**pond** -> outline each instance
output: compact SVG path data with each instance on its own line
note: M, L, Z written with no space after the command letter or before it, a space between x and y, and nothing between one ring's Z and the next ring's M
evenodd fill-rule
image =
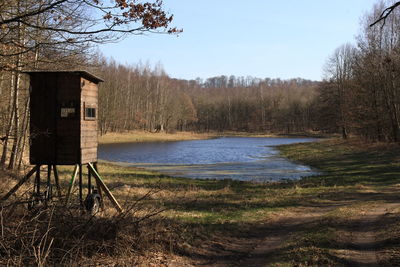
M281 156L274 146L304 142L312 142L318 140L311 138L287 138L233 137L224 137L214 139L171 142L108 144L99 146L99 159L108 161L124 163L131 166L141 167L150 170L154 170L171 176L180 177L208 179L231 179L245 181L254 181L263 182L299 179L304 176L317 175L316 171L307 166L299 165Z

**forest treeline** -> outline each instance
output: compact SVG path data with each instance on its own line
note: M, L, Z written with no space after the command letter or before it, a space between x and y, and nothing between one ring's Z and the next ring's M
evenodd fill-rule
M393 9L388 17L375 25L371 26L382 14L382 10L391 5L393 1L380 1L362 18L355 44L344 44L336 49L328 59L324 67L324 79L321 83L300 79L282 80L278 79L224 76L186 81L169 78L160 66L153 67L143 66L129 67L102 59L101 75L108 81L100 87L102 108L100 121L102 132L141 129L151 131L171 131L182 130L205 131L257 131L277 133L295 133L311 131L330 133L339 133L345 139L351 134L359 136L370 141L379 141L400 142L400 9Z
M175 28L168 28L173 18L162 11L162 1L155 1L151 6L137 0L126 6L127 1L110 1L111 6L98 6L96 1L87 6L81 5L80 1L58 0L42 0L39 6L36 1L22 1L14 0L0 5L0 10L4 15L0 22L0 133L2 147L0 165L15 168L20 167L29 139L29 85L27 75L22 73L26 70L68 70L85 69L101 77L106 81L99 86L99 134L110 132L136 130L173 132L178 131L242 131L272 133L302 133L312 131L327 133L340 133L344 139L351 135L357 135L371 141L400 142L400 14L397 8L384 20L374 26L370 26L381 14L385 7L390 5L390 1L379 2L362 20L361 29L354 44L345 44L336 49L329 58L324 68L325 77L322 82L311 81L298 78L285 80L265 78L221 76L206 79L180 80L169 77L161 65L151 66L147 64L128 65L121 64L96 53L96 46L104 42L115 41L133 32L153 31L161 28L168 33L180 32ZM92 17L97 14L106 14L99 17Z
M160 65L154 67L143 65L128 67L109 60L103 59L99 73L107 82L100 84L99 93L100 108L99 113L100 133L131 130L162 131L198 131L202 132L215 131L259 131L292 133L310 130L314 127L313 120L313 102L316 92L317 82L300 79L283 80L277 79L262 79L251 77L222 76L209 78L205 80L180 80L169 78Z
M357 135L371 141L381 141L400 142L400 31L400 10L396 9L384 20L374 26L370 25L382 16L382 10L394 2L390 1L381 1L373 7L372 11L365 15L361 23L361 30L356 39L356 45L345 44L337 48L329 59L325 67L326 79L319 87L318 101L322 107L320 116L325 118L326 126L338 129L344 139L350 134Z

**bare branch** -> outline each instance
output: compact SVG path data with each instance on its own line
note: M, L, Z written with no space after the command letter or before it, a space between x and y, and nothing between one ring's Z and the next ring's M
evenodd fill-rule
M69 0L60 0L41 8L25 13L24 14L0 21L0 25L8 24L13 22L17 22L21 20L26 18L35 16L43 13L53 9L57 7L59 5Z
M384 25L387 18L394 10L394 9L400 5L400 1L398 1L391 6L385 9L381 14L378 19L371 24L370 23L370 27L372 27L378 23L382 21L383 21L383 25Z

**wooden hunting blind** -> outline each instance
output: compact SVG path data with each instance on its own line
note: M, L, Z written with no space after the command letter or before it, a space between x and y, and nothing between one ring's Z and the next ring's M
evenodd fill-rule
M62 197L57 169L57 165L76 165L73 173L65 199L65 206L69 203L75 181L79 176L79 198L81 207L85 206L91 212L96 211L102 204L102 192L104 192L118 211L122 211L121 207L102 180L97 169L97 159L98 137L97 129L98 121L98 84L104 80L86 71L28 71L30 78L30 163L35 166L0 200L3 201L7 199L36 172L36 177L34 186L35 190L29 202L32 206L36 203L48 202L52 195L51 172L53 171L59 198ZM41 191L41 165L47 165L47 182L45 192ZM82 164L87 164L87 196L83 202L83 177ZM95 177L96 187L92 186L91 176Z
M97 148L98 144L97 135L98 91L98 83L103 81L103 80L85 71L36 71L32 72L27 72L30 76L30 110L31 114L30 119L30 164L36 164L69 165L80 164L84 164L97 161Z

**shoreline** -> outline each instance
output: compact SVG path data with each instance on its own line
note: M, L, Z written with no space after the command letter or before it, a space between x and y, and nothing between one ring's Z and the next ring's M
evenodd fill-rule
M132 131L124 133L108 133L99 137L99 145L106 144L124 143L159 142L171 142L178 141L201 140L210 139L216 137L214 135L206 134L199 134L190 132L168 133L154 133L142 131Z
M163 142L188 141L193 140L204 140L223 137L242 137L265 138L328 138L333 136L328 135L324 135L319 133L307 133L285 134L261 133L235 132L217 132L201 133L187 132L165 133L160 132L154 133L143 131L129 131L131 132L120 133L112 132L99 137L99 144L101 145L105 144L128 143Z
M288 143L309 142L318 141L318 139L300 138L281 138L267 138L263 135L259 134L251 138L234 136L230 136L219 139L218 144L206 145L215 141L211 140L197 141L197 143L205 145L206 149L191 150L190 160L185 160L186 155L182 158L180 150L185 151L190 144L184 142L173 144L174 149L166 154L156 149L159 145L162 150L169 143L143 143L144 147L150 146L151 152L144 149L141 153L141 147L137 150L131 146L135 146L135 143L100 148L99 161L125 167L134 167L163 174L166 176L192 179L217 180L229 180L256 183L264 183L292 181L297 181L304 177L320 174L320 171L303 164L290 160L279 152L279 146ZM210 155L214 153L219 154L226 154L222 157L214 158ZM225 150L227 146L231 146L230 150ZM242 149L247 153L241 154ZM119 156L119 153L126 156ZM233 158L230 154L236 155Z

